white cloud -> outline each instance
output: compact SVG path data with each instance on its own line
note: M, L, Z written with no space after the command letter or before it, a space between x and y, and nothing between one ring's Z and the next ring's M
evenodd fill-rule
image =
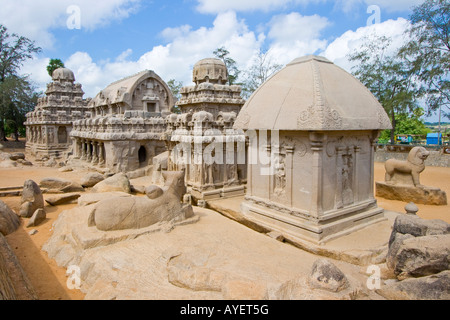
M267 38L272 41L270 52L273 61L280 64L285 64L298 57L309 54L313 54L319 50L325 50L328 41L321 39L321 32L327 27L331 25L327 18L318 15L308 16L303 16L296 12L285 15L278 15L272 18L268 25L270 29L268 33Z
M198 3L197 10L202 13L217 13L224 12L229 10L242 12L255 11L262 11L266 12L278 9L286 8L289 5L293 5L300 4L305 5L311 3L316 3L325 2L328 0L213 0L197 0Z
M286 15L277 15L269 22L270 30L268 34L268 38L280 43L292 43L292 41L308 41L319 37L322 30L326 27L330 25L330 23L327 18L318 15L308 16L303 16L297 12L293 12Z
M382 15L384 10L389 13L396 12L402 12L411 11L412 7L421 4L425 0L337 0L335 3L335 8L339 9L346 13L352 13L356 10L360 9L363 4L368 7L374 5L380 8Z
M260 11L267 12L286 8L293 5L304 5L331 2L335 2L335 7L347 13L349 13L364 4L368 6L373 5L377 5L389 12L404 11L409 11L411 7L422 3L424 0L337 0L333 1L329 0L244 0L198 0L197 10L202 13L214 14L231 10L239 12L243 12Z
M102 1L80 0L47 0L43 1L29 0L0 0L0 22L12 32L25 36L37 42L38 45L44 48L51 48L54 42L54 38L50 30L56 28L67 28L67 22L73 13L66 11L69 7L74 5L79 7L80 11L80 25L81 29L92 30L108 24L112 21L125 18L136 11L141 0L114 0Z
M392 52L397 49L404 43L405 39L404 32L408 29L409 23L406 19L399 18L396 20L390 20L377 24L360 28L355 31L348 31L328 45L326 49L321 54L349 72L351 71L352 64L348 60L347 55L360 48L366 37L373 35L385 36L391 38L393 42L391 48Z
M381 9L385 9L389 12L405 11L409 11L412 7L419 5L425 1L423 0L364 0L367 5L376 5L380 6Z
M166 45L160 45L153 47L151 51L144 54L136 61L130 60L131 49L126 50L114 59L103 61L94 62L88 52L76 52L65 61L65 65L74 72L77 82L81 83L85 92L85 97L93 97L110 83L146 69L153 70L166 81L173 78L188 85L192 82L192 66L201 59L213 56L213 51L218 48L224 46L230 51L230 55L236 60L240 68L245 68L248 62L259 49L264 39L263 35L256 36L254 32L250 31L243 20L238 20L234 12L226 12L217 16L212 26L193 29L189 26L183 26L176 28L166 29L162 32L162 36L171 41ZM42 89L51 80L45 69L49 59L29 60L22 70L33 74L33 79Z

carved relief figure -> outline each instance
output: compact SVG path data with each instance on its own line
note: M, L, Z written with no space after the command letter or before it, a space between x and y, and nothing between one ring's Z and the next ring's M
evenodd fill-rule
M346 155L348 156L344 156L344 164L342 170L342 194L343 202L344 206L351 205L354 201L354 199L352 187L352 179L353 181L352 172L353 168L352 157L351 155Z
M276 195L280 195L281 194L285 191L286 183L285 158L281 155L278 155L275 162L275 186L274 191Z

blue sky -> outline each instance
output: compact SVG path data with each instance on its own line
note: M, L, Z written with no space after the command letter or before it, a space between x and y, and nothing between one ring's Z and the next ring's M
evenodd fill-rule
M420 4L422 0L196 0L157 1L152 0L0 0L0 22L11 31L28 37L36 42L43 49L42 53L24 65L23 70L43 91L50 80L45 68L50 58L60 58L75 74L76 80L82 84L87 97L93 97L102 89L112 82L145 69L153 70L165 80L175 79L187 85L191 84L192 66L200 59L213 56L213 50L224 45L242 69L248 68L259 49L269 50L273 62L285 64L297 57L309 54L323 55L348 71L352 68L345 56L361 44L364 36L374 33L391 37L396 45L401 45L408 24L407 20L411 12L411 6ZM69 30L69 25L77 27Z

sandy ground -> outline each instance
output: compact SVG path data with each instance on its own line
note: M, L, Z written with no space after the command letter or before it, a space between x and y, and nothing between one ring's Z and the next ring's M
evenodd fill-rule
M67 279L66 270L57 266L54 260L48 258L47 253L42 251L42 247L52 233L52 225L62 211L72 208L76 204L71 204L55 207L46 205L47 219L44 223L35 228L38 232L32 236L28 235L31 229L24 227L27 219L23 219L21 226L17 231L7 237L8 242L15 252L37 293L40 300L80 300L84 298L84 294L77 290L69 290L66 285ZM59 177L79 182L84 173L80 172L60 172L56 169L39 167L25 168L0 169L0 188L22 186L25 180L32 179L38 182L45 177ZM450 195L450 168L427 167L425 172L421 176L421 183L427 186L439 187ZM450 206L436 206L418 205L419 209L418 215L425 219L442 219L450 224ZM405 202L387 200L379 198L378 202L379 206L387 210L399 212L404 212ZM20 205L20 197L8 197L0 199L17 212ZM382 163L375 163L375 181L384 181L384 167ZM52 195L44 195L45 198Z

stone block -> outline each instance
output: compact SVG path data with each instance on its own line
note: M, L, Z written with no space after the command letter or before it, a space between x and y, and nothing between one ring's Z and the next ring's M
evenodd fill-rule
M389 184L382 182L376 182L376 196L390 200L396 200L406 202L412 202L420 204L431 205L447 205L447 196L445 192L438 188L424 187L417 187L405 185L397 185Z

